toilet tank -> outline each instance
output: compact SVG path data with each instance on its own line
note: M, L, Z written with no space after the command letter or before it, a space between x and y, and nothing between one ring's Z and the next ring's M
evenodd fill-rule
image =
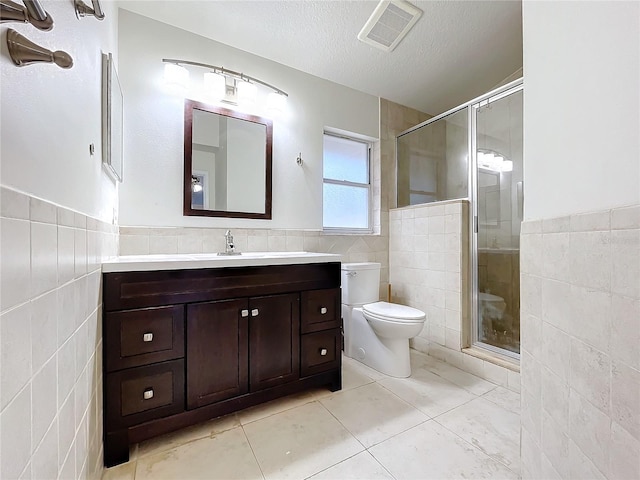
M379 301L379 293L380 273L381 263L366 262L368 263L342 263L341 268L342 302L347 305L362 305Z

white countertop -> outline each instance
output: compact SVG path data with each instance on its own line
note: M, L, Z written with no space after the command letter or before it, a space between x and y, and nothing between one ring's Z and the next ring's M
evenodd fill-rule
M135 255L115 257L102 263L102 269L103 273L120 272L172 270L216 268L252 266L281 265L337 262L341 261L341 255L335 254L307 252L244 252L239 255L227 256L219 256L215 253L199 254L171 254L149 255Z

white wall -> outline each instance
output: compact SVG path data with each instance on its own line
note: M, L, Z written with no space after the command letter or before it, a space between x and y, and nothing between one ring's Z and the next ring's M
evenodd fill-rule
M640 2L531 2L523 2L524 60L525 220L521 229L521 379L521 450L523 479L556 478L592 478L623 479L640 478L640 251L640 87Z
M640 202L640 123L639 116L640 94L640 36L639 32L640 4L635 2L535 2L525 1L523 7L525 97L525 219L536 219L597 210Z
M325 126L342 129L377 139L379 130L379 107L377 98L318 78L167 25L121 10L119 29L120 52L119 71L125 100L125 179L120 192L121 224L145 226L183 226L320 229L322 225L322 131ZM184 111L182 99L168 95L162 86L163 58L176 58L208 63L243 72L278 86L289 94L288 114L274 119L273 170L273 221L200 217L183 217L182 212L183 134ZM301 151L304 162L302 169L296 164L296 158ZM201 74L194 70L192 77ZM259 110L253 114L264 115Z
M102 23L92 18L77 19L71 2L45 1L42 6L53 16L54 26L50 32L40 31L27 24L3 23L1 67L1 106L0 119L2 127L1 156L1 184L12 188L110 222L117 206L117 190L115 184L102 169L101 124L101 53L112 52L117 59L117 14L113 3L103 2L106 18ZM14 29L36 43L52 50L64 50L72 56L74 64L70 70L62 69L53 64L32 65L19 68L12 63L4 42L7 27ZM89 156L89 146L92 142L95 146L95 156Z
M42 5L54 19L54 30L42 32L27 24L3 23L0 61L1 91L0 259L0 477L4 479L21 478L100 478L102 471L102 423L100 267L103 258L117 253L117 227L111 224L117 204L117 187L102 169L101 148L101 52L113 52L117 58L117 12L112 2L102 2L106 17L102 23L93 18L76 19L72 2L43 0ZM13 28L34 42L50 49L67 51L73 58L74 65L69 71L50 64L16 67L9 59L5 41L7 28ZM89 143L95 144L95 156L89 156Z

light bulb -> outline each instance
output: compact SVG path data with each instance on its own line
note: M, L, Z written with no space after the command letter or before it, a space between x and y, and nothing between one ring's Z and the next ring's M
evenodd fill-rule
M286 107L287 100L287 96L283 94L276 92L271 92L268 96L267 103L268 101L268 109L272 111L280 113L284 111Z
M513 161L509 160L506 160L502 162L501 169L502 172L511 172L513 169Z
M205 95L208 97L215 100L219 100L225 97L226 93L226 80L224 76L214 72L206 72L204 75L204 82L203 80Z
M257 93L257 89L256 85L245 81L240 81L237 86L238 102L242 104L251 104L255 103Z
M179 65L171 63L165 63L164 72L164 80L166 85L174 89L181 90L186 90L188 86L189 80L189 73L187 69Z
M202 192L203 188L200 184L194 184L192 189L194 193Z

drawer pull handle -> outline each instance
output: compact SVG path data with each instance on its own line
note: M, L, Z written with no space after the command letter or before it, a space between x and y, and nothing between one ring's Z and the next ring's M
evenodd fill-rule
M320 309L320 313L323 315L327 313L327 308L325 307L321 307Z
M251 312L251 316L254 317L258 316L259 315L259 311L256 307L256 309L252 309Z
M144 400L148 400L153 398L154 394L154 392L152 388L148 389L147 389L143 392L143 396Z
M246 318L244 317L248 317L249 313L250 312L246 309L242 309L244 310L241 310L241 317Z
M152 342L153 340L153 333L144 333L143 336L143 342Z
M327 349L323 348L321 348L319 353L320 353L321 356L326 356L327 354Z

